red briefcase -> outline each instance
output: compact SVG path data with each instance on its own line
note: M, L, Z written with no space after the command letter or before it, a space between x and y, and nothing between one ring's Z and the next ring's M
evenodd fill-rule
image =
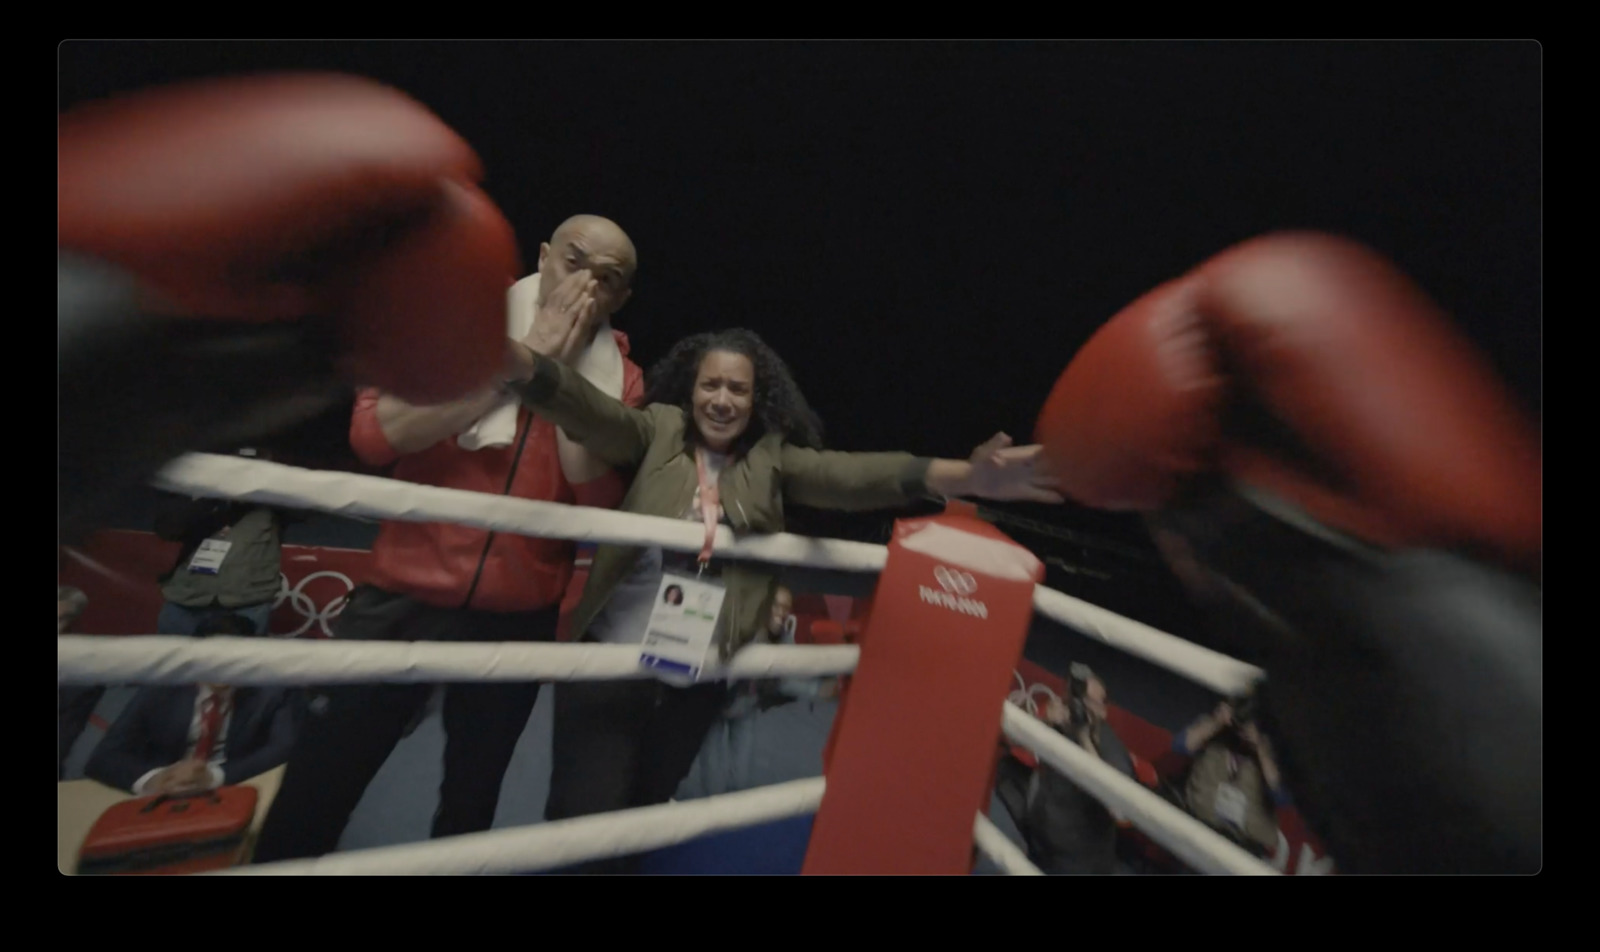
M143 797L116 804L102 814L91 829L79 853L78 874L168 874L201 872L231 867L241 861L246 838L255 815L258 790L242 784L191 795Z

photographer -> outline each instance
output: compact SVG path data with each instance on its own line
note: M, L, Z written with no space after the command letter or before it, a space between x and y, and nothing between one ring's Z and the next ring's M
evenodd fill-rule
M1048 874L1113 874L1116 868L1117 820L1106 806L1041 760L1028 782L1023 828L1031 860ZM1127 749L1106 722L1107 689L1102 681L1085 665L1075 664L1070 669L1066 700L1052 699L1044 713L1044 720L1065 736L1132 778L1133 766Z
M1267 738L1258 731L1253 697L1221 702L1212 714L1204 715L1174 737L1174 751L1193 757L1185 786L1186 806L1198 819L1262 857L1270 856L1278 844L1276 808L1290 803Z

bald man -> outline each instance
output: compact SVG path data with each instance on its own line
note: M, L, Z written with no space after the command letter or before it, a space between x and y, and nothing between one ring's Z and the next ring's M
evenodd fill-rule
M561 357L583 369L590 365L605 367L597 351L609 342L596 337L606 332L617 342L614 348L625 362L628 350L626 337L610 328L610 318L630 299L632 279L637 266L637 254L631 240L621 228L608 219L591 215L577 215L560 224L549 242L541 244L538 270L536 312L559 306L561 288L570 287L576 275L588 275L589 319L576 325ZM557 437L559 456L566 479L575 486L586 486L604 475L606 467L558 428ZM620 399L626 399L626 388L620 393L587 372L585 376ZM642 374L634 367L638 399L642 400ZM616 506L621 496L609 501L599 500L582 504ZM512 355L515 364L521 364L520 350ZM585 356L598 358L584 362Z
M371 574L352 594L333 632L340 639L508 642L554 640L560 604L572 574L573 543L478 530L449 524L386 521L374 543ZM531 414L496 386L450 403L419 407L382 392L359 393L352 418L351 443L360 459L373 466L393 466L391 478L494 495L610 508L621 502L627 484L547 421ZM425 707L433 688L427 685L372 684L322 690L290 761L255 850L255 863L315 856L333 851L371 780ZM521 323L532 329L540 320L580 316L557 358L633 407L644 405L643 371L628 358L627 336L610 328L610 319L629 299L638 256L626 232L605 218L584 214L564 221L540 248L538 274L518 283L509 294L509 328L517 326L521 300L532 310ZM481 831L492 826L504 773L538 696L539 683L448 684L443 691L442 714L447 737L439 806L431 826L434 838ZM508 329L507 376L512 377L529 352Z

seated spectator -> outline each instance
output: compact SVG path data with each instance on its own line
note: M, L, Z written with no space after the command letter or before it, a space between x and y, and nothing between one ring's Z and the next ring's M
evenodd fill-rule
M1029 780L1020 825L1032 861L1047 874L1113 874L1116 870L1117 824L1115 816L1103 803L1041 760ZM1085 665L1075 664L1071 666L1066 699L1051 699L1043 719L1059 732L1125 774L1133 777L1133 762L1125 746L1106 721L1108 694L1105 684Z
M1197 818L1259 856L1269 857L1279 844L1276 808L1290 802L1266 737L1259 732L1252 699L1220 703L1212 714L1204 715L1174 737L1174 750L1193 758L1184 787L1186 807Z
M800 698L823 699L836 696L837 678L820 679L756 679L734 682L720 716L709 730L688 776L680 786L680 795L702 796L748 789L750 782L749 771L757 756L756 743L760 726L755 721L755 715ZM755 643L776 644L793 644L796 620L792 614L793 594L787 587L779 586L775 594L768 620L756 636Z
M153 686L140 689L97 747L85 768L85 775L107 785L139 795L193 793L242 782L285 763L301 721L301 691L276 687L233 687L205 683L197 686ZM196 636L255 634L253 620L231 613L202 618L195 631Z
M731 683L727 704L722 713L722 720L733 721L750 716L771 705L768 700L773 696L776 683L773 679L754 679ZM784 624L790 616L793 602L792 593L785 587L779 586L774 596L767 624L762 627L753 642L763 644L781 644Z
M86 728L94 710L104 694L104 687L99 685L69 685L58 688L58 781L65 779L65 764L74 744ZM78 588L58 585L58 636L72 633L88 604L87 596Z
M68 634L73 630L87 607L88 599L84 592L72 586L58 586L58 635Z
M269 617L280 588L281 542L284 527L300 515L252 503L163 494L153 526L157 537L182 544L177 559L160 580L164 603L157 620L158 634L190 635L194 633L199 620L218 611L238 614L252 621L255 634L267 634ZM267 460L271 454L244 448L238 454Z
M758 682L761 709L766 709L798 700L831 700L838 696L840 689L840 679L836 677L816 678L787 678ZM766 633L766 641L773 644L792 645L796 643L797 620L792 614L794 602L793 593L786 587L780 586L775 593Z

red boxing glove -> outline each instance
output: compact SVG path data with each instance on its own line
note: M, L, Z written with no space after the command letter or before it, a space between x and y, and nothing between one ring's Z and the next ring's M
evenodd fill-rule
M1542 465L1537 437L1493 372L1408 279L1367 249L1340 239L1314 234L1278 234L1243 243L1135 302L1099 331L1063 372L1040 415L1036 435L1068 495L1098 508L1155 511L1169 504L1198 477L1216 476L1279 496L1331 527L1384 547L1425 546L1459 550L1519 569L1536 569L1541 549Z
M1262 725L1273 738L1295 799L1344 869L1356 872L1532 872L1541 864L1542 608L1533 577L1540 566L1542 469L1538 436L1490 369L1413 283L1374 253L1349 241L1313 234L1278 234L1243 243L1132 304L1097 333L1067 367L1042 412L1035 434L1067 494L1091 506L1144 512L1175 572L1211 613L1216 637L1263 663Z
M84 532L126 491L180 452L257 444L330 407L353 385L374 386L423 405L459 397L491 381L503 368L506 344L505 289L522 272L512 228L476 185L483 171L472 149L420 103L370 80L335 75L290 75L213 80L142 92L87 105L62 117L58 131L58 353L61 435L59 466L64 530Z
M180 314L253 322L311 319L330 321L348 382L381 387L414 402L435 402L461 395L491 379L502 365L505 334L504 288L521 271L513 233L503 217L475 187L483 172L473 149L417 101L369 80L337 75L295 75L216 80L138 93L88 105L63 117L58 131L58 249L117 267L142 288L146 303Z

